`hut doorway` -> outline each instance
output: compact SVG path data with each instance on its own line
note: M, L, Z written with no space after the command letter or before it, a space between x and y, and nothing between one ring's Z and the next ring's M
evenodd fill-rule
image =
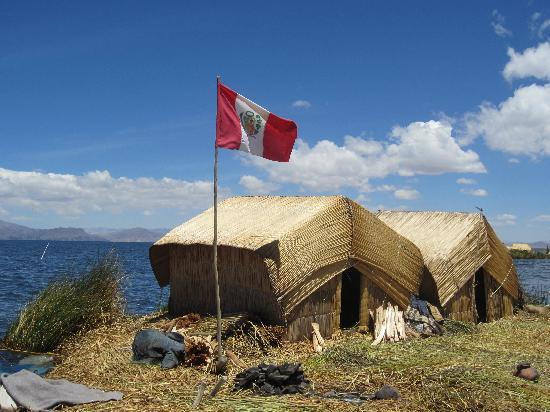
M353 327L359 323L360 317L360 286L362 274L355 268L349 268L342 273L341 278L341 293L340 324L340 328L348 328Z
M475 302L477 314L477 322L487 322L487 305L485 287L485 281L484 276L483 269L479 269L475 274L475 280L474 278L475 286Z

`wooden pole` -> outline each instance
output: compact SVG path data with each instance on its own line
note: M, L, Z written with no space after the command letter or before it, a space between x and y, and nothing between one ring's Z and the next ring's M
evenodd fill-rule
M218 184L218 148L215 143L214 170L214 225L213 248L213 268L215 280L216 307L217 315L217 341L218 357L222 357L223 353L221 335L221 311L220 294L218 270L217 257L217 206ZM217 76L217 90L220 80L220 76Z

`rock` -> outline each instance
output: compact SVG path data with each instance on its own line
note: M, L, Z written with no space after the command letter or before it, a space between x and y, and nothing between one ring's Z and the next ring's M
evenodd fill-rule
M400 398L400 394L398 390L393 387L388 385L384 385L382 388L377 391L374 395L374 399L382 400L393 399L398 399Z
M310 384L309 380L305 379L303 371L300 364L291 364L275 365L261 364L256 367L249 368L236 375L235 380L235 386L234 390L251 389L257 390L264 395L276 395L287 394L304 393L308 392L310 388Z
M19 360L18 364L21 365L42 365L53 362L53 358L51 356L41 355L31 355L23 358Z
M545 314L550 313L550 307L541 306L537 305L531 305L529 304L524 306L524 310L530 313L537 314Z
M516 366L516 370L513 374L513 375L521 378L527 380L531 381L536 382L540 376L539 372L533 367L531 367L530 363L521 363Z

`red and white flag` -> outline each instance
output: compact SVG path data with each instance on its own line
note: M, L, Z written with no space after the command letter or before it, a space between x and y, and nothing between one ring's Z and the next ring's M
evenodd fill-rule
M277 116L218 82L216 130L216 147L243 151L275 161L288 162L297 134L297 127L294 122Z

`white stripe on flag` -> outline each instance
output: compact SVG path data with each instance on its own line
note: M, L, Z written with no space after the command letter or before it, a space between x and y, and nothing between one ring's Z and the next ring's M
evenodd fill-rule
M241 144L239 150L251 153L252 155L263 156L263 143L265 127L269 116L269 112L260 106L240 95L237 95L235 102L235 108L241 123Z

